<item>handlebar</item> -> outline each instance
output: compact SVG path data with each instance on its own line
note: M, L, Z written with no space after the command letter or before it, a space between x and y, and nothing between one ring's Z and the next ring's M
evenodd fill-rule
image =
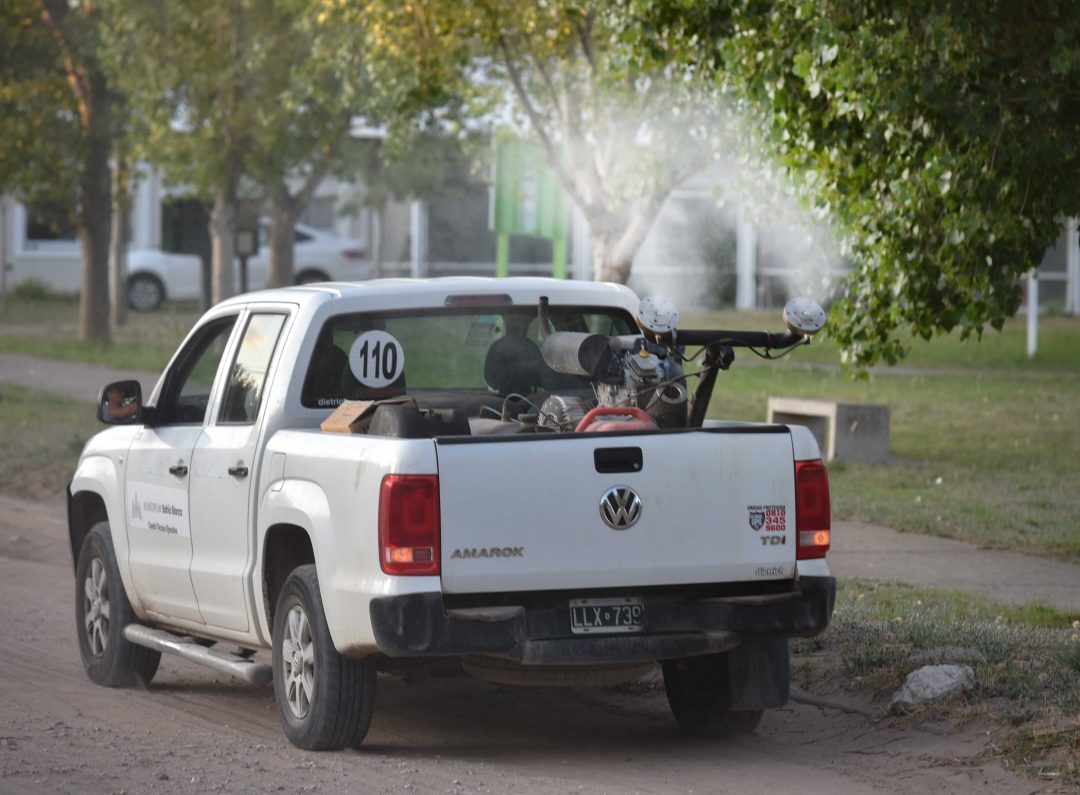
M678 330L677 344L696 346L729 345L739 347L750 347L770 349L789 348L802 342L805 336L792 331L774 332L760 332L717 330Z

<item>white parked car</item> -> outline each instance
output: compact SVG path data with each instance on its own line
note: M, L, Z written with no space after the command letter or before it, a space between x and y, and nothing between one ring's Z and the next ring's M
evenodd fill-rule
M130 307L139 312L154 311L165 300L194 300L200 297L202 262L196 254L166 253L159 249L135 249L128 253L127 299ZM371 264L365 244L361 241L336 235L298 223L295 227L296 239L294 269L294 280L296 285L324 281L348 281L365 280L371 277ZM261 223L259 254L248 259L248 290L265 288L269 256L266 225ZM236 269L236 289L240 290L240 269L238 261Z

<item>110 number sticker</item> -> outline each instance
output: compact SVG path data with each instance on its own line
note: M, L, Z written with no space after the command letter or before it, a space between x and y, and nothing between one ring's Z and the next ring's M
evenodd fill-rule
M404 372L405 357L403 348L396 338L382 330L371 330L359 335L350 348L349 361L352 372L362 385L371 388L382 388L393 384Z

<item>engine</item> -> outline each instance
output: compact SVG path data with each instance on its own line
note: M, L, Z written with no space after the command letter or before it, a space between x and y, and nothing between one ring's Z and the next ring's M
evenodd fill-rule
M545 333L543 351L545 362L557 372L591 378L594 394L593 400L567 395L552 395L540 408L539 425L567 433L576 430L592 409L639 409L647 415L647 422L640 414L628 412L607 416L606 423L636 423L643 427L686 427L688 394L680 360L682 351L674 345L678 313L673 304L663 299L647 298L641 303L636 320L642 335L613 337L575 332L548 332L545 302L541 303L541 328Z

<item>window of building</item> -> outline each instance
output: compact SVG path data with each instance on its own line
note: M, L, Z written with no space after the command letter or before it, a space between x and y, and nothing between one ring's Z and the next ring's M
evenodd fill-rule
M26 238L27 242L40 241L71 241L77 239L77 233L74 218L74 208L59 202L37 202L26 205Z

